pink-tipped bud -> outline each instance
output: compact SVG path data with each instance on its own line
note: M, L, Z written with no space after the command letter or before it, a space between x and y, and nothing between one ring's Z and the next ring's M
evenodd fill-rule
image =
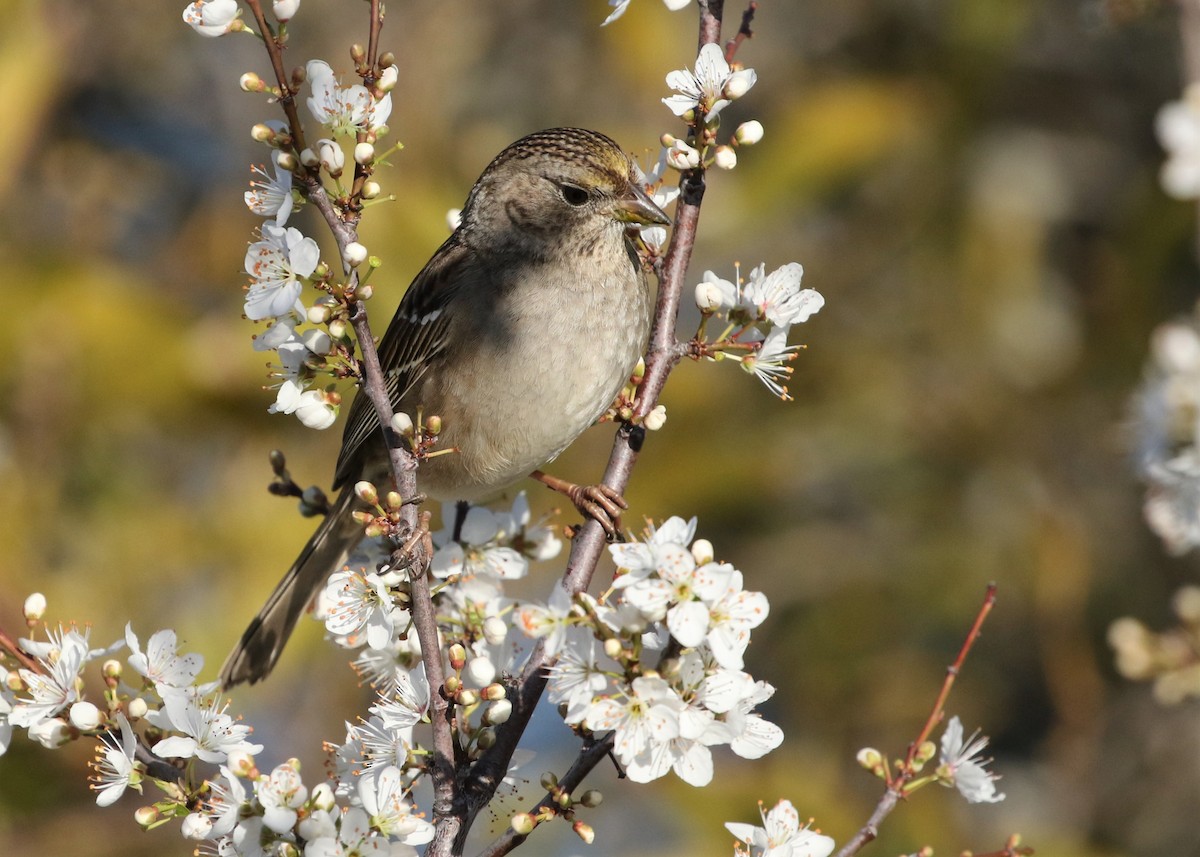
M378 504L378 493L376 488L370 481L360 481L355 484L354 489L356 496L369 505L373 506Z
M239 85L242 90L246 92L261 92L266 89L266 85L258 74L251 72L247 72L240 77L239 81Z

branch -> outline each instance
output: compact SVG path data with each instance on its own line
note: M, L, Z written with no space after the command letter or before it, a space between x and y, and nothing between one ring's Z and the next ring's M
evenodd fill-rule
M960 672L967 656L980 635L982 626L994 606L997 586L993 583L988 585L983 602L965 639L953 663L948 666L946 676L930 713L919 735L909 746L905 759L894 778L890 779L884 792L868 820L851 839L836 853L835 857L852 857L878 836L879 825L895 808L900 799L906 797L904 787L915 777L913 762L918 750L944 716L944 706L956 678Z

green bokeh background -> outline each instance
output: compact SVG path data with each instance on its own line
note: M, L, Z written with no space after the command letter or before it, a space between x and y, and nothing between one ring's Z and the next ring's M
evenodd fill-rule
M765 712L787 731L783 748L755 763L718 751L716 786L618 784L603 770L606 804L588 817L599 833L590 850L562 828L534 836L529 853L640 855L729 854L723 820L753 820L755 800L787 797L842 842L866 819L881 789L852 759L867 744L896 755L915 734L990 580L999 582L1000 600L949 707L991 736L1006 802L970 808L953 793L923 791L890 818L869 854L998 849L1011 831L1053 857L1200 855L1200 724L1194 704L1168 710L1114 676L1103 633L1120 614L1166 624L1169 593L1195 576L1195 559L1169 559L1141 522L1140 491L1129 466L1128 405L1154 324L1190 309L1196 295L1195 208L1166 199L1157 186L1153 113L1180 91L1177 8L1150 0L840 0L823 3L764 0L740 59L758 70L759 85L725 113L727 127L757 117L767 135L733 173L712 175L689 284L705 270L800 261L828 306L799 331L809 348L796 363L792 404L782 404L732 365L682 365L667 388L668 426L650 439L629 493L632 518L699 515L701 531L773 604L749 651L749 670L780 688ZM142 635L171 626L215 667L312 528L289 503L266 494L268 450L283 447L300 482L328 482L339 436L266 414L265 357L249 348L254 326L240 317L243 252L257 221L240 203L251 163L267 159L247 130L275 109L236 88L242 71L267 69L253 38L200 39L178 21L183 2L0 0L0 192L5 330L0 346L0 626L19 633L21 599L36 588L48 595L52 617L91 623L94 642L117 640L128 619ZM661 104L664 74L693 60L696 10L672 14L655 0L635 0L626 18L602 30L603 0L392 1L383 40L401 67L391 127L406 146L382 181L400 201L370 209L362 239L386 264L375 278L380 319L445 235L444 219L494 152L529 130L568 123L597 128L639 152L679 126ZM187 854L175 832L139 833L131 820L136 797L99 811L82 783L90 746L49 753L19 737L0 763L0 854ZM340 740L343 721L366 697L312 622L305 624L269 683L233 696L272 752L297 752L312 783L321 775L321 739ZM320 56L348 72L348 44L363 37L364 3L306 0L293 27L290 64ZM555 467L581 481L599 473L612 435L593 429ZM564 728L545 718L528 777L565 766ZM296 224L320 237L309 211ZM555 499L527 486L542 509Z

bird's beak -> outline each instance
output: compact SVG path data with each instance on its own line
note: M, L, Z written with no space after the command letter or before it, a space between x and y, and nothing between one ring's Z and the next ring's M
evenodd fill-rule
M614 211L614 216L619 220L627 223L643 225L659 224L666 225L671 223L669 218L651 199L640 186L630 183L628 193L618 201Z

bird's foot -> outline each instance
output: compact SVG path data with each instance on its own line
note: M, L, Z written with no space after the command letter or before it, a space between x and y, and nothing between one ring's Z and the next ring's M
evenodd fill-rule
M623 511L628 509L628 505L620 493L604 484L583 486L548 475L539 470L530 475L552 489L567 496L583 516L597 521L604 530L609 541L621 541L620 526L620 516Z

